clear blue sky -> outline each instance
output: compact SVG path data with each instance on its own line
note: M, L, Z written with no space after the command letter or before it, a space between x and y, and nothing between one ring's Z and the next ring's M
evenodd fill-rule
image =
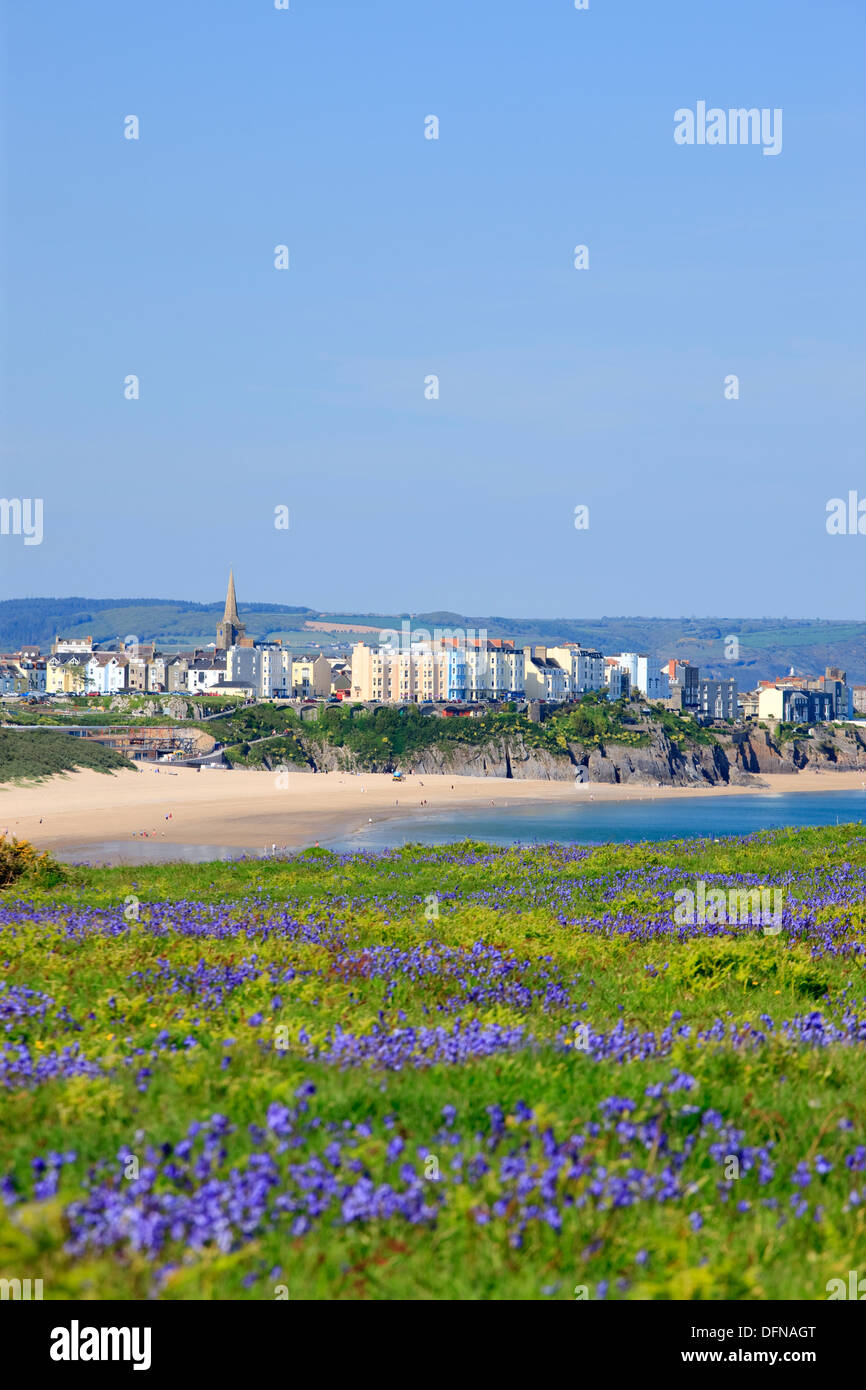
M5 3L4 496L44 498L44 542L0 536L3 595L156 596L219 600L232 562L240 597L348 611L447 610L522 615L864 615L866 536L828 536L826 501L865 487L863 387L866 9L860 0L730 0L723 4L593 0L585 13L563 0L292 0L288 14L267 0ZM697 104L783 108L783 152L774 158L753 147L680 147L673 142L674 110ZM572 268L575 244L590 246L590 270ZM290 271L272 268L277 243L290 246ZM141 400L124 400L124 377L140 376ZM723 399L726 374L740 376L740 400ZM126 115L140 117L140 141L122 138ZM574 530L575 505L590 506L590 530ZM424 400L424 378L439 375L440 400ZM290 507L290 531L273 528L277 505ZM424 139L424 118L440 119L440 140Z

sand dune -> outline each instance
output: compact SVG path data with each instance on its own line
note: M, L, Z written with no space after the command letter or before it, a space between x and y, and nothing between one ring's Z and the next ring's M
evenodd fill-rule
M141 765L139 772L123 771L108 775L88 770L52 778L40 784L6 786L0 789L0 831L28 839L43 849L71 849L95 843L153 836L163 844L198 844L243 848L309 845L390 817L489 805L540 804L752 795L760 791L785 792L862 789L866 781L860 772L763 776L764 787L681 788L591 784L437 775L411 775L398 785L389 775L291 772L281 777L269 772L178 769Z

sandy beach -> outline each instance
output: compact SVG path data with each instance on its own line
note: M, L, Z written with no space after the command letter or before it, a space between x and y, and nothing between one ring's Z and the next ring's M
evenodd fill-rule
M140 770L104 774L89 770L56 776L42 783L0 787L0 831L30 841L41 849L61 851L104 842L154 839L165 845L198 845L255 850L309 846L395 816L400 819L444 811L532 803L536 805L687 798L708 798L801 792L861 790L866 784L861 772L779 774L762 776L762 787L676 788L473 777L411 774L398 784L388 775L291 772L280 777L269 772L178 769L141 764Z

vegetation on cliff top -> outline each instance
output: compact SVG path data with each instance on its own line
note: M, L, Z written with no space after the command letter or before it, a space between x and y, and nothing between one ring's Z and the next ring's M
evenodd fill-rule
M438 717L422 713L417 706L368 708L348 705L321 706L317 720L300 720L294 710L267 705L253 706L200 726L228 745L227 756L232 765L257 766L285 761L307 763L307 748L315 755L329 748L346 752L357 765L371 767L420 756L429 750L442 751L507 744L567 758L569 745L596 750L609 743L644 748L661 731L679 748L713 744L716 738L693 720L658 706L648 715L641 715L641 705L622 699L611 703L598 694L588 694L579 703L557 710L539 724L514 710L492 711L477 717Z

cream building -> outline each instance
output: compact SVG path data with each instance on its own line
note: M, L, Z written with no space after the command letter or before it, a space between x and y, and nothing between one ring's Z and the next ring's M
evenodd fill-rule
M86 685L86 670L89 653L83 652L50 656L46 664L46 694L83 693Z
M314 655L305 655L293 658L291 662L291 675L292 693L295 698L325 698L331 693L332 675L330 663L322 654Z
M515 650L513 643L475 639L464 644L454 637L438 642L423 641L405 651L387 647L375 648L357 642L352 650L350 697L358 701L407 702L421 703L429 702L523 699L525 658L522 650Z
M56 635L51 648L51 655L65 655L73 653L77 654L84 652L90 653L93 649L93 640L92 635L79 637L65 638Z
M568 694L573 697L589 691L603 690L605 683L605 659L600 651L583 647L579 644L568 642L558 646L546 648L548 657L558 663L566 673L568 680Z
M350 698L361 701L400 702L421 702L447 699L447 675L450 655L444 651L432 651L428 645L413 647L411 651L397 651L387 648L374 648L358 642L352 649L350 688Z
M525 648L525 687L527 699L557 703L565 701L568 697L568 675L561 665L550 656L546 647L538 646Z

